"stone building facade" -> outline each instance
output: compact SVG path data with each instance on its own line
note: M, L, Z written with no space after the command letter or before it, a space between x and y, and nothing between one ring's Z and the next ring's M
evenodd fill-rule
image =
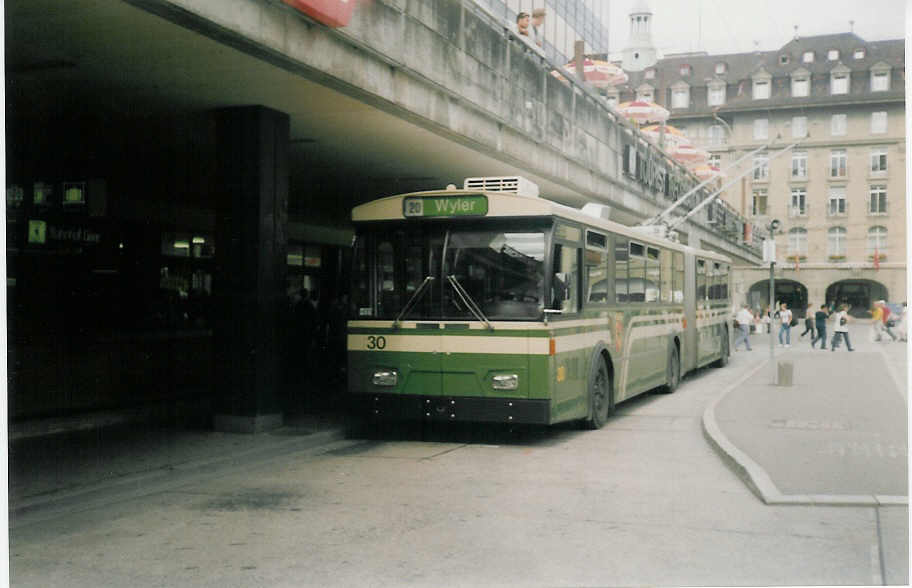
M855 316L864 316L873 300L906 301L905 65L903 40L867 41L852 33L793 38L778 50L719 55L700 53L668 55L641 72L631 71L628 84L609 94L608 100L652 99L672 112L668 122L710 153L710 161L724 170L728 183L745 170L751 171L723 191L722 198L759 227L767 227L773 218L781 222L775 237L777 247L776 296L800 312L809 304L848 302ZM736 301L763 308L768 302L768 267L737 267L734 276Z

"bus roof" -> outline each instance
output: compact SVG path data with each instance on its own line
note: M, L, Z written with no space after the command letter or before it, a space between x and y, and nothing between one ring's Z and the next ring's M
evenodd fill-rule
M687 252L720 261L731 262L730 258L722 254L700 249L658 237L619 223L587 214L577 209L542 198L516 195L508 192L489 192L474 190L451 189L416 192L385 197L356 206L352 211L352 221L356 223L376 221L404 221L414 218L405 214L405 199L430 199L440 203L444 214L415 215L421 218L436 220L448 220L461 217L508 218L549 216L566 219L648 243ZM486 197L486 207L481 215L471 207L472 197ZM458 210L458 202L466 202L464 206L467 210ZM447 211L447 201L454 208Z

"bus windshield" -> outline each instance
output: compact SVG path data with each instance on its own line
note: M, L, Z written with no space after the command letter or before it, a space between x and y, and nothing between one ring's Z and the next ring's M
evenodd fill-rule
M541 223L514 223L478 230L462 225L444 226L440 225L366 229L359 232L356 244L353 289L356 317L410 320L473 320L478 318L471 306L489 320L539 320L543 312L544 280L545 229Z

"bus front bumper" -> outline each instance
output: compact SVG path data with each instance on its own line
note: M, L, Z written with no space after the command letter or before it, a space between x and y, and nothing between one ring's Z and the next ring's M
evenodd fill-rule
M550 424L550 401L507 398L496 398L449 396L428 396L373 393L354 393L349 396L353 411L375 419L392 420L423 420L463 422L488 422L538 424Z

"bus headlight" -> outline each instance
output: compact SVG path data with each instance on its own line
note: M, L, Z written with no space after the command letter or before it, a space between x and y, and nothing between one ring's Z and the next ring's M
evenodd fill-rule
M518 389L518 383L519 377L515 374L508 374L504 375L495 375L492 379L492 387L496 390L514 390Z
M373 373L372 379L372 383L377 386L392 387L396 386L398 381L398 373L394 370L378 370Z

